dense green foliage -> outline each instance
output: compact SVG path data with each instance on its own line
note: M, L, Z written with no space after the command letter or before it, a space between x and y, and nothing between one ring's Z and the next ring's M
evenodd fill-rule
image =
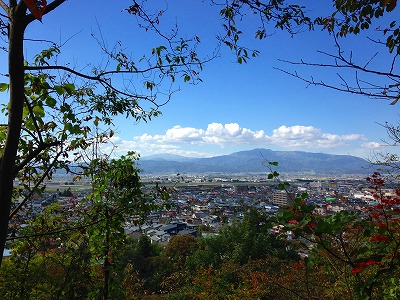
M242 223L237 223L230 227L223 228L219 235L209 238L195 238L189 235L175 236L164 249L160 245L151 243L149 237L143 236L137 241L118 234L118 229L121 223L111 223L109 218L100 215L98 223L86 229L82 228L78 231L66 231L61 233L63 216L57 213L58 206L50 207L47 213L38 217L25 230L25 234L31 237L17 241L12 256L5 261L5 266L1 269L0 292L7 299L38 299L42 297L49 299L96 299L104 293L103 288L108 285L108 299L131 299L149 294L167 295L174 298L177 293L182 296L193 297L202 293L208 297L212 294L224 297L231 293L242 295L241 288L256 284L249 281L248 272L256 272L254 280L261 280L260 277L272 275L259 273L282 269L285 265L299 263L299 258L293 250L287 249L285 242L279 240L269 234L266 216L252 210L244 219ZM57 233L41 235L50 225ZM256 293L269 294L269 288L259 287ZM102 213L95 204L91 210ZM106 286L104 279L107 273L109 277ZM113 231L113 235L107 235L107 229ZM31 276L36 273L44 276Z

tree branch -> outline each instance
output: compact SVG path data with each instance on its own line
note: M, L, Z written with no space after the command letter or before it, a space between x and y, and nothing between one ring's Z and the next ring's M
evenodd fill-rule
M25 95L25 102L27 106L33 122L36 130L38 134L39 138L39 141L42 145L43 143L43 137L42 139L41 131L38 126L37 121L34 114L33 109L27 97Z
M38 181L33 188L20 204L10 213L9 220L11 220L14 215L18 212L27 201L31 200L31 198L36 188L40 187L39 186L44 180L48 175L51 170L54 166L58 159L58 158L62 153L62 151L60 151L56 156L53 161L51 165L48 168L42 175L41 177Z
M0 0L0 7L4 9L3 10L7 13L8 18L9 16L9 8L5 3L3 0Z
M140 99L151 100L147 96L135 95L128 93L122 91L116 88L110 83L102 77L109 74L118 73L144 73L158 68L157 67L149 68L149 69L136 72L137 71L113 71L102 73L96 76L92 76L81 73L68 67L62 66L55 66L25 66L25 70L31 71L52 70L63 70L77 76L88 80L100 82L102 85L111 89L119 94L129 97L132 97Z
M293 65L301 65L311 67L344 69L353 70L355 73L355 77L349 85L344 78L339 73L338 75L344 84L327 84L323 81L317 82L312 77L308 79L297 74L297 72L291 72L276 68L277 69L285 73L301 80L310 85L321 86L343 92L365 96L372 98L391 101L391 105L396 104L400 99L400 74L394 72L397 55L394 56L390 66L387 67L387 71L375 69L369 67L372 60L376 58L377 52L363 64L354 63L352 52L346 57L336 37L335 38L335 42L337 49L337 54L333 54L321 51L317 51L333 60L333 63L313 63L300 60L300 62L295 62L284 60L279 60L285 63ZM359 75L371 75L376 77L378 82L382 78L387 81L386 85L382 83L380 86L363 80Z
M320 53L342 61L346 65L334 64L312 63L301 60L300 62L296 62L279 59L279 61L289 64L294 65L299 65L315 67L341 68L352 69L357 69L362 71L363 72L381 76L387 76L400 79L400 75L399 74L395 74L391 72L385 72L368 69L355 64L349 61L343 57L337 56L330 54L324 52L318 51Z
M399 99L399 95L390 95L382 93L383 94L377 93L373 93L365 91L365 89L360 91L361 90L355 90L348 87L347 88L343 88L336 86L327 84L321 81L322 82L317 82L312 79L307 79L298 75L297 73L292 73L285 70L283 70L279 68L273 68L275 69L301 80L309 84L309 85L320 86L324 87L343 92L347 92L353 94L365 96L378 99L387 100L394 100L394 101Z
M37 148L31 152L25 158L20 164L16 166L15 171L15 175L20 171L30 162L40 154L40 152L48 148L59 145L62 143L59 141L54 141L56 142L48 143L43 143L39 144Z
M135 13L135 15L143 19L148 23L150 24L149 27L150 27L159 35L170 42L173 37L176 36L176 33L173 34L172 37L168 37L159 30L155 24L157 24L158 17L159 15L156 17L156 20L153 20L140 5L138 5L136 1L132 1L134 2L133 6L137 9L137 13ZM127 9L128 11L129 13L129 9Z
M50 66L25 66L25 70L30 71L53 70L63 70L70 73L82 78L89 80L98 82L105 87L109 88L115 92L119 94L127 97L139 99L149 101L157 107L157 108L165 104L158 104L152 99L148 96L141 95L137 94L132 94L118 89L103 77L110 75L119 74L143 74L155 70L164 68L177 67L181 67L191 65L196 65L200 63L191 63L179 64L175 64L160 66L156 66L141 70L131 70L109 71L103 72L95 76L84 74L68 67L56 65Z
M47 5L46 8L46 12L45 10L44 14L47 14L55 9L67 0L54 0L54 1Z

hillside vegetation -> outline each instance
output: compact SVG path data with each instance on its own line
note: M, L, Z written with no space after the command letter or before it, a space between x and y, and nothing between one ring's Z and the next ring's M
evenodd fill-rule
M96 222L90 224L71 221L66 226L65 215L57 204L49 207L46 212L33 219L20 233L24 237L14 239L12 256L4 260L0 273L0 295L5 299L243 299L397 299L399 295L399 218L400 190L396 190L394 195L384 194L385 182L377 172L368 179L377 202L360 213L343 211L323 216L314 211L315 207L306 204L307 195L303 194L294 200L293 204L283 208L274 216L269 216L254 209L249 209L242 221L221 228L217 234L207 234L202 237L195 237L187 234L174 236L165 247L152 241L145 234L136 240L121 233L121 216L113 215L111 202L106 209L98 204L93 207L97 214L106 214L101 218L90 217ZM270 177L277 179L278 173L272 172ZM284 187L288 183L280 182Z

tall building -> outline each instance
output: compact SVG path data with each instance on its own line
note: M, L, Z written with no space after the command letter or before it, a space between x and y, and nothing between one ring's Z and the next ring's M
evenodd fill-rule
M292 193L288 193L287 191L283 190L281 191L276 191L273 193L271 202L276 205L280 206L284 206L289 204L294 201L295 195Z

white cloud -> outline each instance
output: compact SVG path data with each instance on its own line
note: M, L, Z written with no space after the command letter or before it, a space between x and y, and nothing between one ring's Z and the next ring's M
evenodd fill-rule
M199 157L212 156L208 149L211 147L216 147L221 148L246 146L250 149L252 147L275 147L284 148L290 150L303 150L332 149L343 147L347 145L347 143L365 139L363 135L354 133L345 135L340 135L329 133L323 133L321 129L310 126L303 126L299 125L291 126L287 126L283 125L276 129L273 129L271 135L267 135L264 130L253 130L241 127L236 123L220 124L222 123L209 123L206 129L189 127L185 127L177 125L169 129L163 134L150 135L146 133L142 135L133 137L133 140L123 140L118 137L113 137L112 141L118 148L117 152L125 152L130 150L134 150L148 154L161 153L167 153ZM373 143L365 143L371 147Z
M359 134L351 134L347 135L343 135L343 140L350 141L356 140L360 140L364 139L365 140L364 136Z
M208 125L206 130L189 127L184 127L177 125L167 130L164 135L155 135L151 136L146 133L140 136L134 137L134 140L145 142L164 143L173 144L179 143L180 144L215 144L221 146L234 144L239 145L245 143L264 143L269 139L262 130L257 131L253 131L249 129L242 128L236 123L225 124L225 125L218 123L212 123Z
M367 142L369 143L364 143L360 146L362 146L362 148L371 149L377 149L389 146L386 144L375 142Z
M197 129L189 127L182 127L178 125L172 128L167 130L165 136L161 137L164 140L180 141L185 142L195 141L199 139L203 135L204 131L201 129Z
M310 126L302 126L298 125L289 127L282 125L278 129L274 129L271 138L271 144L276 145L292 148L322 148L326 149L339 147L344 145L346 141L361 140L365 138L359 134L339 135L326 133L322 133L320 129Z

